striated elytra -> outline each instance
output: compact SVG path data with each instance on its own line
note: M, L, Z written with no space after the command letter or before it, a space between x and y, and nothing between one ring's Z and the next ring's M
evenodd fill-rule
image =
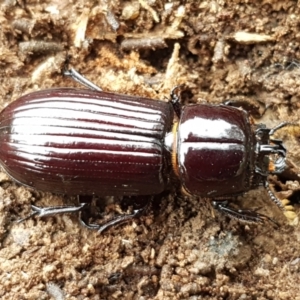
M172 112L168 103L141 98L137 99L132 97L113 94L88 90L64 89L55 89L35 92L20 98L7 107L0 115L1 130L0 137L1 148L0 153L1 163L6 172L17 181L40 190L63 194L98 195L146 195L160 193L164 188L163 140L166 133L171 128Z

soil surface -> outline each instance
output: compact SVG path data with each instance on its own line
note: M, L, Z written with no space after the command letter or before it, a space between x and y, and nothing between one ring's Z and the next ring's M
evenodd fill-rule
M24 1L6 0L0 2L0 105L1 109L22 95L33 91L54 87L83 87L61 74L66 62L106 91L167 100L173 87L182 83L182 103L206 103L216 104L229 100L246 100L268 108L262 119L255 116L255 122L272 127L284 121L298 122L300 109L300 5L295 1L168 1L164 0L100 1ZM268 223L261 225L245 225L212 212L207 200L183 196L175 183L172 190L154 198L148 210L143 216L128 223L110 229L101 234L82 226L75 215L59 215L43 219L31 218L19 224L15 221L30 214L30 205L49 206L76 203L77 198L46 193L30 189L17 184L4 173L0 174L0 299L7 299L273 299L299 299L300 265L300 232L298 223L300 187L299 129L290 128L279 131L277 137L283 139L288 151L288 169L282 174L271 178L272 187L280 199L289 198L295 211L295 216L288 218L269 200L267 193L263 188L252 191L238 198L233 204L244 209L259 208L260 212L276 220L280 227ZM104 219L124 210L121 199L96 198L94 206L102 209Z

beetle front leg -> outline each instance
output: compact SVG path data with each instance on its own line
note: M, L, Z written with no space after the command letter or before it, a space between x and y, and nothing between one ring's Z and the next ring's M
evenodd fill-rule
M228 207L228 203L225 199L221 201L213 201L212 204L213 207L220 212L233 219L235 219L243 223L254 224L261 224L266 222L267 221L271 222L277 226L279 226L274 220L262 214L258 213L254 210L245 210L235 209L229 206Z

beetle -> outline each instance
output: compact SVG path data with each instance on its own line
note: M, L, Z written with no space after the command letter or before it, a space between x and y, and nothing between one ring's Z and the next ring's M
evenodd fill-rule
M272 135L281 128L292 124L285 122L270 130L263 124L255 124L246 110L232 106L224 105L193 104L181 106L176 87L171 93L170 102L105 92L71 68L66 74L75 80L86 85L91 89L60 88L37 91L21 97L6 107L0 114L0 162L2 167L12 179L21 184L43 191L61 194L76 195L121 196L143 196L159 194L169 186L172 177L176 177L186 195L210 198L214 208L230 217L249 223L260 223L271 219L253 210L239 210L230 206L230 201L233 197L264 185L271 200L284 211L284 206L269 187L268 175L281 173L285 168L286 150L281 140L273 139ZM81 211L87 203L78 206L43 208L32 206L33 212L29 217L34 215L42 217L50 214ZM108 225L118 223L140 214L139 209L131 215L119 218ZM100 231L108 227L90 225Z

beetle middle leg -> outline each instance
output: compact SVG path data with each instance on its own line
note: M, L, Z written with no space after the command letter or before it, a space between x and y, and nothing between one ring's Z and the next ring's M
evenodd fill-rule
M98 224L86 223L82 217L80 212L80 216L79 220L83 226L89 228L87 229L97 230L99 234L108 229L130 221L141 216L146 210L148 208L148 204L144 207L139 209L133 210L132 214L128 214L120 215L103 224Z
M134 201L131 197L128 202L129 202L130 206L133 206L132 212L125 214L120 214L101 224L97 224L91 223L88 221L89 217L84 215L85 210L81 210L79 214L79 219L82 225L90 229L99 231L97 232L100 233L112 227L114 227L130 221L136 218L138 218L142 216L144 212L148 209L152 201L151 200L153 199L148 199L148 197L140 196L134 196ZM123 202L126 202L127 197L126 196L123 198Z
M251 114L254 118L259 118L263 116L268 108L271 106L269 105L265 105L257 100L258 101L255 100L242 98L240 99L236 99L228 100L223 103L225 105L236 107L240 107Z

